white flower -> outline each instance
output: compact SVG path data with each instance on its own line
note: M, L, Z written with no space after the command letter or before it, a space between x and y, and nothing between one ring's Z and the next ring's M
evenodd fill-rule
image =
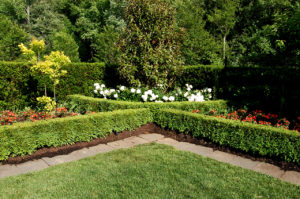
M109 93L109 90L104 90L104 93L105 95Z
M140 88L139 90L138 88L136 91L137 94L140 94L141 92Z
M187 97L189 93L187 91L185 94L184 92L184 97Z
M104 88L106 86L103 84L101 84L101 87Z
M124 91L125 90L125 86L121 86L120 89L122 91Z
M152 90L148 90L144 93L146 94L150 94L149 95L153 94Z
M169 98L169 102L170 100L171 102L175 100L175 97L174 96L170 96Z
M94 90L94 93L97 94L99 92L96 90Z
M210 93L213 91L211 90L213 89L209 88L206 90Z
M141 96L144 102L146 102L148 97L147 95L143 95Z
M170 100L169 99L167 96L163 96L163 100L166 101Z
M201 96L197 96L196 99L197 102L203 102L204 100L204 96L202 94Z
M96 87L100 86L99 83L94 83L95 88Z
M104 95L104 92L102 91L99 92L101 93L99 94Z
M135 93L136 90L133 88L132 87L130 91L132 92L130 93Z
M191 91L190 87L187 87L187 91Z
M116 94L118 93L114 94L114 98L118 99L116 98L118 98L118 94Z
M110 89L111 94L112 93L115 92L115 89Z

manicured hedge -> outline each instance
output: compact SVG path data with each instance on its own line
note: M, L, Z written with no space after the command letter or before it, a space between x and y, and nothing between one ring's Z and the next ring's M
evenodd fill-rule
M43 85L38 83L31 75L30 67L32 66L28 63L20 62L0 62L0 109L13 109L17 108L21 109L27 106L34 104L36 102L36 98L44 95ZM105 72L105 63L71 63L63 68L68 71L67 75L60 80L60 83L57 87L57 99L62 100L69 94L76 94L93 95L93 83L103 81ZM48 85L48 95L53 97L52 90L52 85Z
M89 141L95 138L104 137L113 132L120 132L124 130L132 130L145 124L152 121L152 115L149 109L137 109L133 110L127 109L129 110L124 110L87 115L65 118L60 118L47 121L38 121L34 123L30 122L21 123L17 123L11 126L0 126L0 160L5 160L11 155L13 156L30 154L42 147L55 147L82 141Z
M102 112L115 110L122 109L148 108L153 111L163 108L176 109L185 110L189 111L194 109L198 109L204 112L209 111L213 109L222 111L228 109L226 101L222 100L213 101L197 102L168 102L164 103L146 102L145 103L141 102L134 102L120 101L96 98L79 95L69 95L68 100L69 104L79 112L84 112L88 110L93 111L97 111Z
M196 89L211 88L215 88L218 84L218 82L219 76L224 67L223 66L213 65L194 65L192 66L185 66L184 69L183 74L178 77L177 78L176 83L175 83L177 86L184 87L186 83L191 84Z
M167 127L167 128L188 134L190 134L194 137L208 138L210 140L221 145L230 147L255 154L278 158L290 162L300 164L300 132L286 130L273 127L262 126L254 124L220 118L187 112L186 111L162 109L159 113L155 114L154 121L163 128Z
M34 93L36 92L35 86L36 82L32 78L30 75L30 68L23 63L13 62L0 62L0 111L2 107L7 107L16 108L20 106L24 107L30 105L30 100L34 97Z
M294 119L300 115L300 88L299 90L300 71L300 67L238 67L240 68L225 67L222 71L219 77L219 85L217 91L217 98L227 100L232 104L238 107L248 106L250 110L260 109L265 112L278 113L284 116L290 116L290 119Z

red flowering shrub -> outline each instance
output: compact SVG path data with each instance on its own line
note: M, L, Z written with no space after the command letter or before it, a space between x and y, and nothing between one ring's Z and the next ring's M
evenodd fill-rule
M249 112L246 112L248 111L242 109L238 109L238 110L227 114L221 115L223 114L217 114L215 110L213 109L207 114L213 116L214 116L218 118L222 118L241 121L246 122L262 125L277 127L282 128L289 129L290 123L286 118L279 118L279 116L275 114L267 113L269 114L264 114L261 110L257 110ZM300 117L298 117L296 122L294 128L291 129L295 130L300 131ZM192 113L197 113L200 111L198 110L193 110Z

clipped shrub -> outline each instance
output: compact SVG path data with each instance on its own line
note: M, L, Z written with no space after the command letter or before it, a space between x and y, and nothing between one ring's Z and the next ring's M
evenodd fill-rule
M218 79L221 72L224 67L223 66L213 65L193 65L191 66L185 66L184 69L183 74L179 77L177 78L176 83L177 86L182 87L187 83L192 85L196 89L200 89L207 88L205 87L211 88L215 87L218 83Z
M174 110L162 109L159 113L154 115L154 121L162 127L192 135L193 137L200 138L207 138L213 142L223 146L227 146L247 152L281 159L290 162L300 164L300 132L282 129L273 127L256 125L257 124L248 123L220 118L217 118L200 114L195 114L179 110Z
M159 109L164 108L177 109L190 111L196 109L198 109L204 112L208 112L212 109L219 110L226 110L227 106L226 101L222 100L213 101L195 102L167 102L163 103L149 102L134 102L120 101L96 98L79 95L68 95L68 101L71 107L68 107L74 109L79 112L83 113L87 111L97 111L101 112L110 111L121 109L149 108L153 112Z
M44 147L56 147L83 141L89 141L95 138L99 138L104 137L113 132L120 132L124 130L132 130L145 124L152 121L152 113L147 109L137 109L135 110L122 110L111 112L93 114L73 117L53 119L48 121L44 120L38 121L34 123L31 122L17 123L13 125L0 126L0 160L5 160L10 156L22 156L32 153L38 149Z

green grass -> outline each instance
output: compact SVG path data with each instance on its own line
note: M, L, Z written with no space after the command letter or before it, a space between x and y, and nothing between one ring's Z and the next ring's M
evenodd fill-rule
M130 149L113 151L78 161L55 166L42 171L14 177L5 178L0 180L0 198L71 198L202 198L273 198L300 198L300 186L290 184L271 177L206 158L187 152L177 150L169 146L156 144L150 144L148 145L142 145Z

